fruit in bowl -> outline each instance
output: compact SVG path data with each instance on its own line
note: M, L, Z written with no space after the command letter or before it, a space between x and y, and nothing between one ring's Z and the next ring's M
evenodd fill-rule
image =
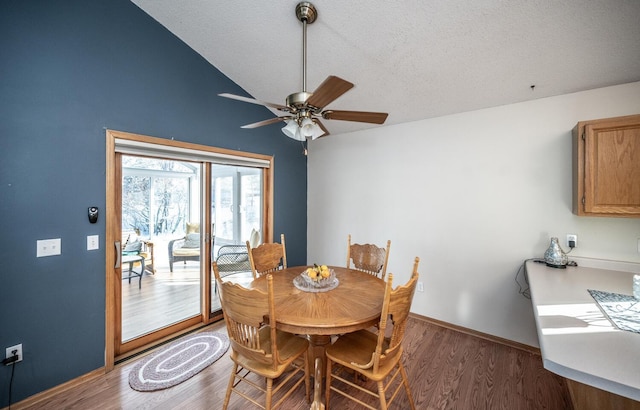
M314 266L307 268L306 273L308 277L314 281L319 281L330 277L332 273L330 269L325 265L320 265L314 264Z
M325 292L333 289L337 287L339 283L339 281L333 269L330 268L326 265L321 265L315 264L311 267L308 267L293 279L294 286L299 289L308 292Z

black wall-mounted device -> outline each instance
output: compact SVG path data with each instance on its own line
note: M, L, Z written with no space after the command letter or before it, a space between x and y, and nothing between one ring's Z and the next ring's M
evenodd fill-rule
M98 214L99 212L98 207L89 207L88 210L88 216L90 223L96 223L98 219Z

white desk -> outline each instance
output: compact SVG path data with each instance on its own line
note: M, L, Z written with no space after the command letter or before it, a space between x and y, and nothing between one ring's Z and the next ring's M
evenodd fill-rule
M640 333L619 330L609 322L587 290L592 289L621 294L632 295L632 275L636 264L630 264L629 272L585 267L567 267L567 269L557 269L548 267L544 264L529 261L526 265L538 335L544 366L548 370L572 380L640 402ZM636 273L640 273L639 267Z

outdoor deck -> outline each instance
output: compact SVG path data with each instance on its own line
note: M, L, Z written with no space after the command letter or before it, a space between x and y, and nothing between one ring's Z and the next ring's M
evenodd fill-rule
M154 250L155 275L145 272L142 278L141 288L138 284L138 278L132 278L130 284L128 279L122 279L122 326L123 342L152 331L200 314L200 262L179 262L174 265L174 272L170 272L165 244L158 244ZM230 274L240 281L253 279L250 272ZM220 302L216 294L212 298L212 311L220 310ZM139 270L140 265L133 268ZM122 267L125 272L128 267Z

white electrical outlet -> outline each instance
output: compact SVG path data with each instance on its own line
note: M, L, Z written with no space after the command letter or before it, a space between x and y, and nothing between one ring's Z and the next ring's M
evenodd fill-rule
M61 255L61 241L60 237L55 239L37 240L37 257L43 257L57 255Z
M4 358L8 358L13 356L13 351L15 350L18 357L18 360L12 363L8 364L8 365L22 361L23 357L22 348L22 344L19 344L14 346L6 348L6 357Z
M87 250L95 250L99 249L99 235L89 235L91 236L87 236Z
M418 292L422 292L424 291L423 284L422 282L418 282L417 285L417 290Z
M566 239L567 239L566 246L569 247L571 246L569 245L570 241L572 241L574 242L574 246L572 247L577 247L577 235L571 234L567 234Z

